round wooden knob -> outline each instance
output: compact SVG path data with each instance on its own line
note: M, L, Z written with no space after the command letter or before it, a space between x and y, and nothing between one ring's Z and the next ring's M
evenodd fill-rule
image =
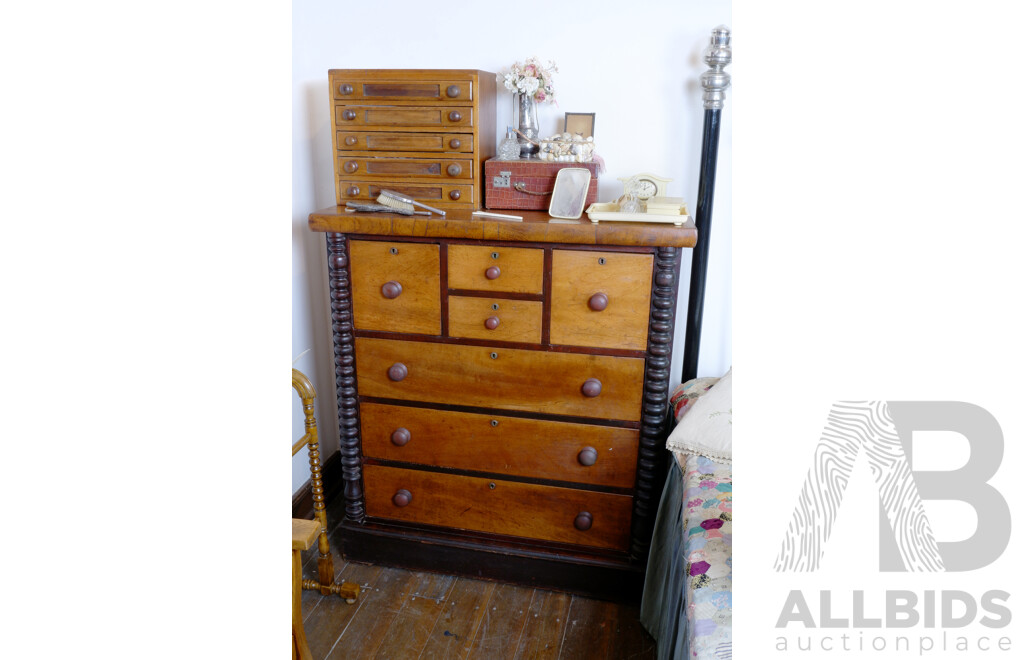
M388 370L388 376L390 380L397 382L403 380L408 374L408 368L402 363L394 363Z
M450 199L454 200L458 200L461 196L461 192L457 190L452 190L449 194Z
M452 149L457 149L461 147L461 140L457 138L452 138L454 139L450 140L449 144Z
M357 171L359 166L357 161L347 161L344 165L344 170L348 173L353 173Z
M353 197L360 195L360 189L356 186L351 186L346 189L346 195Z
M357 137L349 135L350 136L346 136L344 141L347 146L354 146L358 141Z
M453 110L448 115L450 121L457 122L461 121L462 117L461 113Z
M356 112L350 109L346 109L348 110L343 111L342 116L344 120L354 120L356 117Z
M484 323L485 327L490 330L494 330L499 326L500 322L499 317L493 316L486 319Z
M448 175L453 177L458 176L462 173L462 169L461 165L457 163L453 163L447 167L447 171Z
M594 311L603 311L608 306L608 298L606 294L602 293L596 293L589 298L588 303L589 308Z
M399 489L394 495L392 499L393 504L398 507L405 507L411 502L412 496L411 492L405 489Z
M485 270L485 276L488 280L492 280L496 279L500 276L501 272L499 266L491 266Z
M574 520L574 527L580 531L586 531L590 529L593 521L593 517L589 512L583 511L578 514ZM404 506L403 504L398 506Z
M446 92L448 97L454 98L459 96L461 92L459 85L451 85L447 87Z
M602 384L598 379L590 378L583 383L581 390L584 396L592 398L598 396L602 390Z
M400 427L391 433L391 442L397 446L405 446L411 439L411 434L409 430L403 427Z
M584 466L591 466L595 464L598 457L598 453L596 449L588 446L583 448L578 454L577 459L580 464Z
M384 297L388 299L393 299L398 297L402 292L402 287L400 283L396 281L387 281L381 288L381 292Z
M354 90L353 85L346 83L339 85L339 90L340 94L345 95L350 95Z

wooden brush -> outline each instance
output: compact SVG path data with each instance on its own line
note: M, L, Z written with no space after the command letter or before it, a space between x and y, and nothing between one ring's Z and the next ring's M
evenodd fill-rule
M381 189L377 202L392 208L401 208L412 211L414 206L428 210L439 214L443 216L447 214L445 211L420 203L405 195L394 191Z

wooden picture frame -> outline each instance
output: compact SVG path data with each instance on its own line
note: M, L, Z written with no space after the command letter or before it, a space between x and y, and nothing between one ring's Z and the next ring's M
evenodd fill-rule
M584 138L593 137L594 131L595 117L596 113L574 113L566 112L563 127L563 132L567 132L573 134L581 133Z

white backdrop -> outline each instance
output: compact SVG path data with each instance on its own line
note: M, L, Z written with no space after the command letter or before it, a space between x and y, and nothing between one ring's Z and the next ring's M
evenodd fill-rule
M371 3L299 2L293 3L293 116L292 356L312 348L295 366L313 379L320 395L318 410L326 459L337 447L332 354L325 283L324 237L305 228L309 212L335 204L327 74L330 68L470 68L496 72L530 56L555 61L560 71L555 77L558 106L540 105L541 134L548 135L559 129L565 112L596 112L595 143L608 168L599 179L599 200L608 201L622 193L619 177L646 171L672 179L668 193L686 198L695 213L703 116L698 76L707 69L700 56L714 27L731 22L731 3L727 0L662 0L628 5L620 2L579 0L558 3L527 1L509 4L453 1L441 12L436 5L412 0L390 0ZM731 90L723 114L701 349L698 375L721 375L731 366L732 305ZM680 380L690 254L684 250L672 382ZM499 92L498 126L512 124L512 94ZM293 460L293 490L309 478L305 458L300 454ZM298 400L292 406L296 438L302 433Z

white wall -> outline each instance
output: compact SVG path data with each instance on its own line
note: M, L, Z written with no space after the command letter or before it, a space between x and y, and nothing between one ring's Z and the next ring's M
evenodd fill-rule
M319 393L317 412L325 458L338 449L324 237L305 228L309 212L335 204L327 74L330 68L473 68L496 72L532 55L557 62L556 88L558 107L544 103L539 111L542 135L560 130L564 112L596 112L595 141L608 170L600 175L599 199L607 202L622 193L618 177L645 171L674 179L668 193L686 198L695 213L703 120L699 76L707 68L700 57L714 26L731 24L731 3L726 0L663 0L626 3L601 0L499 3L450 1L440 5L410 0L368 2L293 2L293 227L292 356L312 348L295 366L309 375ZM731 126L731 91L723 111L699 375L720 375L731 366ZM680 380L690 258L684 251L672 381ZM293 459L293 491L309 477L304 451ZM511 94L501 92L497 119L499 127L512 123ZM293 393L295 439L303 434L301 410Z

